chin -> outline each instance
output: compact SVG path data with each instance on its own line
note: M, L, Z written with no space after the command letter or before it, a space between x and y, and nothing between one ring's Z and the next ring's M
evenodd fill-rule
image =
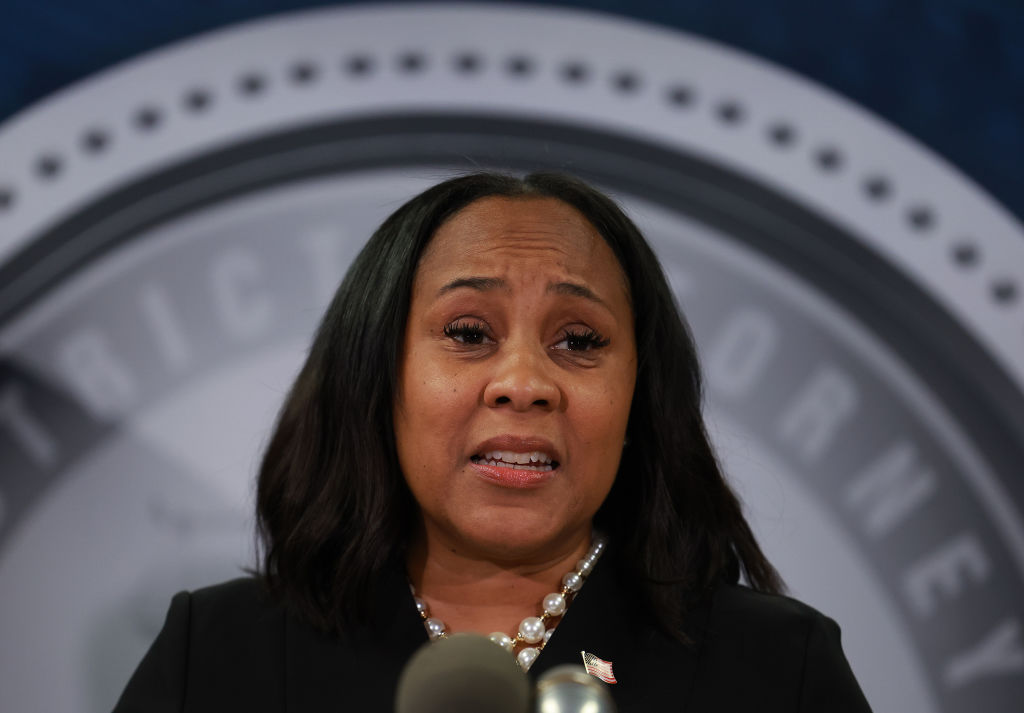
M468 543L480 554L496 561L512 561L550 558L579 528L568 523L554 528L550 519L538 517L536 522L524 521L520 517L516 523L511 517L490 517L486 523L479 523L477 527L469 528L463 532L462 539Z

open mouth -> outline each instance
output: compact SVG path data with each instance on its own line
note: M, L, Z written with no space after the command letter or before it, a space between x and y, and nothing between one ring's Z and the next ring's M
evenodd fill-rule
M476 464L507 468L514 470L520 470L538 472L548 472L558 467L559 463L546 454L540 451L524 452L502 451L492 451L472 456L471 461Z

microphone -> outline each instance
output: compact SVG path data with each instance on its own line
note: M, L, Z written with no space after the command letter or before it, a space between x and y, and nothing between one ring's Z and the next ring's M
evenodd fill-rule
M537 683L535 713L616 713L616 707L605 685L589 674L579 665L565 664L554 668L540 676Z
M484 636L473 634L458 634L425 644L416 652L403 669L397 686L395 708L396 713L530 713L530 688L528 679L508 652Z

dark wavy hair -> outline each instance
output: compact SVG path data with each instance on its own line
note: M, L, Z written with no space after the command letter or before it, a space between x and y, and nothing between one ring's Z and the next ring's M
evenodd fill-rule
M638 362L637 379L628 424L628 447L613 488L595 517L595 525L610 536L618 565L635 581L659 625L678 637L685 608L723 580L737 581L741 569L753 588L774 593L783 589L778 574L763 555L715 458L702 417L702 382L693 341L656 258L635 225L611 199L573 176L539 172L523 177L480 172L448 180L409 200L382 223L353 263L322 319L305 363L285 401L258 474L257 515L261 560L258 572L274 594L294 612L322 630L339 632L370 615L373 591L385 570L405 554L417 507L399 469L392 417L413 280L420 257L440 226L468 204L486 197L553 197L577 209L610 245L628 280L634 315Z

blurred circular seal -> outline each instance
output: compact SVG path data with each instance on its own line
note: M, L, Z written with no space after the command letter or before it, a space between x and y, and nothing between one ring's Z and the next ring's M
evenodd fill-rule
M13 709L107 709L160 622L150 602L248 562L250 482L260 446L319 314L343 271L375 225L409 195L458 171L555 169L579 174L618 197L649 236L693 325L708 378L710 426L764 543L797 593L845 625L844 645L874 707L893 710L1012 711L1024 697L1024 479L1024 306L1024 231L1002 208L921 146L839 97L754 58L684 34L609 16L536 6L375 5L277 16L165 47L65 90L0 126L0 516L0 637L20 641L23 655L0 668L0 684ZM44 686L30 662L51 660ZM138 616L116 616L123 606L140 606Z

